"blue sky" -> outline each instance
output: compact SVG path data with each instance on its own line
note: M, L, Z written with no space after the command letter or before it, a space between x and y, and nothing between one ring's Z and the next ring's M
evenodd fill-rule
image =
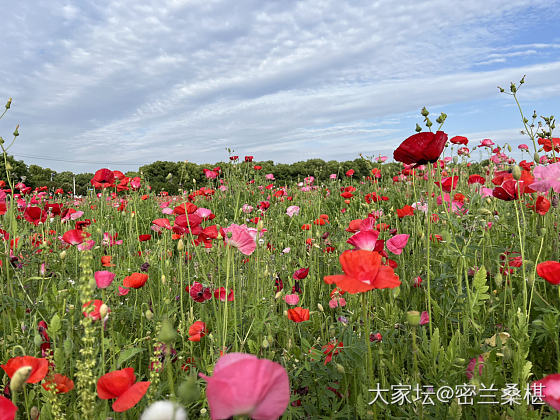
M519 97L527 113L560 114L560 1L420 1L241 0L233 1L207 0L109 1L55 1L13 2L3 5L3 41L0 45L0 100L13 97L13 108L0 122L0 133L6 140L19 122L21 135L10 151L19 159L59 171L90 172L102 167L127 171L156 160L208 163L226 160L228 146L239 155L253 154L256 159L287 163L313 158L348 160L363 155L392 155L392 150L413 131L423 105L435 114L445 111L449 117L443 129L450 135L466 135L473 145L483 138L514 144L527 141L519 134L522 124L512 97L498 93L497 87L527 76Z

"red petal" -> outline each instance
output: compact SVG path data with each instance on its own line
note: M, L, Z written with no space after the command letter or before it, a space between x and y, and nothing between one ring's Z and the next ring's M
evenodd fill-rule
M123 412L135 406L143 397L147 391L150 384L147 380L146 382L138 382L132 386L125 392L113 403L112 407L115 412Z

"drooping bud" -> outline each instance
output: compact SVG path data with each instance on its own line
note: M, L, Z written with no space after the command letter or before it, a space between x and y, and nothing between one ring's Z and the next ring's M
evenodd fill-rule
M421 115L424 117L427 117L429 114L428 110L425 108L427 107L423 107L421 111Z
M31 420L38 420L40 415L40 411L39 411L38 407L34 406L30 409L30 416Z
M20 136L19 135L19 124L18 124L15 129L13 133L14 137Z
M27 380L30 376L32 371L32 366L23 366L16 371L13 375L10 382L10 388L12 392L16 392L21 390Z
M107 315L109 311L109 307L104 303L100 306L99 311L99 312L101 319L104 319Z
M420 312L416 311L408 311L407 314L407 321L409 325L414 326L418 326L420 322Z

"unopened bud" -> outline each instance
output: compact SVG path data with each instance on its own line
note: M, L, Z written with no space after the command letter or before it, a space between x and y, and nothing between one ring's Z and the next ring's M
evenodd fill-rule
M534 285L535 279L535 275L534 277L533 273L530 273L528 276L528 277L527 281L529 286L532 287Z
M277 299L281 297L282 295L282 291L280 291L275 294L275 299Z
M336 369L339 373L343 374L345 373L345 369L344 366L338 363L336 363Z
M498 272L495 276L494 279L496 285L499 289L502 286L503 280L502 274Z
M182 251L184 248L184 243L182 239L179 239L177 243L177 249L178 251Z
M145 311L145 316L148 320L152 320L154 315L152 311L148 309L148 310Z
M36 347L40 347L43 343L43 340L41 336L37 333L34 336L34 343Z
M20 391L23 387L25 383L30 376L32 372L32 366L23 366L16 371L13 375L10 382L10 389L14 392Z
M165 284L166 282L166 277L163 273L161 276L161 280L162 284Z
M5 106L6 109L10 109L12 101L12 97L11 99L10 97Z
M19 124L18 124L15 129L13 133L14 137L20 136L19 135Z
M522 173L521 169L518 165L514 165L512 171L512 175L515 180L519 180L521 177Z
M320 312L324 312L324 309L321 303L318 303L317 306Z
M533 158L535 162L536 163L540 163L540 158L538 152L535 152Z
M64 260L66 256L66 250L65 250L61 252L60 252L59 256L61 260Z
M180 384L177 390L177 395L183 403L188 404L192 403L198 399L200 395L200 391L198 386L196 382L196 375L190 375L187 379Z
M269 343L266 337L265 337L262 342L262 348L267 349L269 347Z
M163 321L161 329L158 336L159 341L160 341L167 344L171 344L175 341L177 334L172 324L169 320L164 320L166 321Z
M425 117L427 117L429 114L428 109L427 111L426 107L423 107L421 111L421 115Z
M414 326L418 326L420 322L420 313L417 311L408 311L407 314L407 321L409 325Z
M39 407L33 406L30 410L30 416L31 420L38 420L39 418L40 412L38 408Z
M99 311L100 316L103 320L105 318L109 311L109 307L104 303L100 306Z

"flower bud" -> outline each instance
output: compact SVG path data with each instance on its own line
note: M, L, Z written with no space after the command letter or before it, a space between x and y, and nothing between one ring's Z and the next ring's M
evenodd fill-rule
M66 256L66 250L65 250L61 252L60 252L59 256L61 260L64 260Z
M154 315L152 311L148 309L148 310L145 311L145 316L148 320L152 320Z
M190 375L187 379L180 384L177 390L177 395L181 401L185 404L189 404L199 399L200 391L198 386L196 382L196 375Z
M104 303L100 306L99 311L99 312L101 319L104 319L107 315L109 311L109 307Z
M12 98L9 98L5 106L6 109L10 109L12 101Z
M535 279L535 275L534 277L533 273L530 273L528 276L528 277L527 281L529 286L532 287L534 285Z
M43 344L43 340L41 336L37 333L36 333L34 337L34 342L35 346L39 347Z
M414 326L418 326L420 322L420 312L416 311L408 311L407 314L407 321L409 325Z
M262 342L262 348L267 349L269 347L269 343L266 337L265 337Z
M513 178L516 180L519 180L521 177L522 173L521 169L518 165L514 165L512 171Z
M175 341L177 334L172 324L169 320L165 320L164 322L163 320L162 326L159 332L158 339L160 341L166 344L171 344Z
M12 392L16 392L22 389L25 383L30 376L32 372L32 366L23 366L16 371L12 377L10 383L10 388Z
M344 366L338 363L336 363L336 369L339 373L343 374L345 373L345 369Z
M177 249L178 251L182 251L184 248L184 243L182 239L179 239L177 243Z
M323 308L322 304L318 303L317 306L320 312L324 312L324 308Z
M282 291L280 291L275 294L275 299L277 299L281 297L282 295Z
M537 164L540 163L540 158L538 152L535 152L533 158L536 164L537 162Z
M40 411L39 411L38 407L34 406L30 409L30 416L31 420L38 420L40 415Z
M163 274L162 273L161 280L162 284L165 284L166 282L166 276Z
M497 287L500 288L502 286L503 280L502 274L498 272L495 276L494 279L495 282Z

